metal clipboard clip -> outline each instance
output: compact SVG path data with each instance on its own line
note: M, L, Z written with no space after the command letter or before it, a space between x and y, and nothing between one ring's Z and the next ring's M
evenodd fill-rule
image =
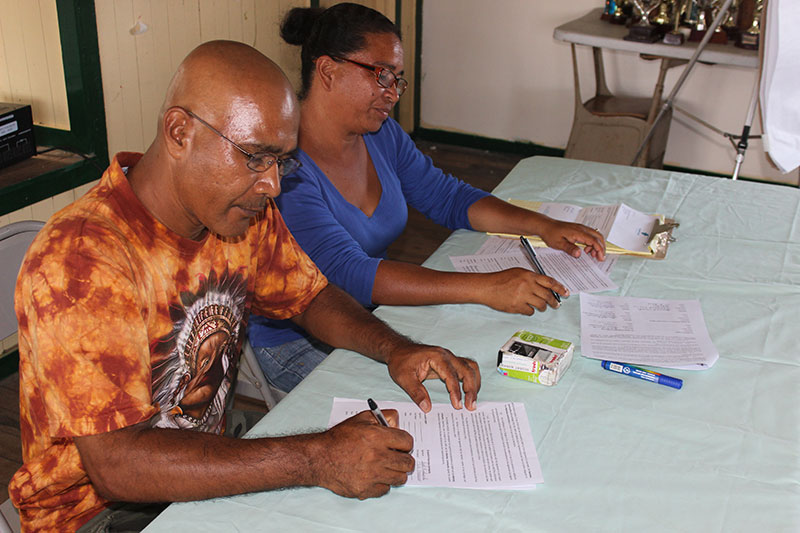
M672 235L672 231L679 226L679 223L672 219L666 218L663 222L659 220L655 222L648 240L648 244L653 254L650 258L657 259L661 259L665 258L669 244L676 241L676 238Z

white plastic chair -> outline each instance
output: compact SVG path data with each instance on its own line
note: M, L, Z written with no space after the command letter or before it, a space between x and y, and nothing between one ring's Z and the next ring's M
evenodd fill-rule
M45 223L38 221L24 221L10 224L0 228L0 339L4 339L16 332L17 328L17 322L14 310L14 292L17 278L22 261L27 250L36 235ZM21 530L18 513L10 501L6 500L0 507L0 533L17 533Z
M268 381L265 377L251 346L248 340L244 341L239 365L239 369L235 393L256 399L263 399L269 410L273 409L278 402L285 397L287 393L270 385Z

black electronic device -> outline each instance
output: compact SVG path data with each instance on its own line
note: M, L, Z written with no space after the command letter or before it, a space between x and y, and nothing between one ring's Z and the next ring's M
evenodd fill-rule
M14 163L32 156L36 154L36 144L34 138L32 114L31 106L7 103L0 103L0 168L4 168Z

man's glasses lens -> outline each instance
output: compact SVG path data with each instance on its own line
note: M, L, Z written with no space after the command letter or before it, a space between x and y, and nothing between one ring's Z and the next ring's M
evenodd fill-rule
M256 172L264 172L269 169L272 165L277 163L280 176L284 177L292 173L300 167L301 163L296 159L292 157L287 157L279 159L273 154L266 153L262 154L253 154L250 159L247 165L250 169Z

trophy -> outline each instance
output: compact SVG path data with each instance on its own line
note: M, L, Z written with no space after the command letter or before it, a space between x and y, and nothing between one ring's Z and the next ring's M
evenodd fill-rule
M723 29L726 33L729 39L738 40L740 32L738 26L739 6L740 0L733 0L729 9L727 19L722 24Z
M682 45L685 39L685 37L683 33L679 31L681 15L684 10L690 6L686 5L692 0L674 0L672 5L673 7L673 29L664 35L663 41L665 44L676 45Z
M615 11L616 11L617 3L615 0L605 0L605 6L603 12L601 16L601 20L605 20L607 21L611 19Z
M666 26L670 25L670 19L668 13L668 8L670 3L666 0L662 0L658 5L659 10L655 17L651 18L651 23L657 26Z
M657 41L660 37L658 29L649 23L649 14L660 4L660 0L631 0L639 14L639 21L631 26L628 34L624 38L625 40L650 43Z
M754 50L758 49L760 38L760 22L763 9L763 0L755 0L755 5L753 13L753 19L750 28L740 34L738 39L736 45L742 48Z
M719 0L695 0L698 10L698 17L697 22L691 32L689 39L691 41L701 41L703 38L709 26L708 21L713 20L721 7ZM711 43L727 44L727 34L717 27L710 41Z
M613 8L610 12L610 23L622 25L627 23L627 15L625 9L628 3L628 0L615 0Z

